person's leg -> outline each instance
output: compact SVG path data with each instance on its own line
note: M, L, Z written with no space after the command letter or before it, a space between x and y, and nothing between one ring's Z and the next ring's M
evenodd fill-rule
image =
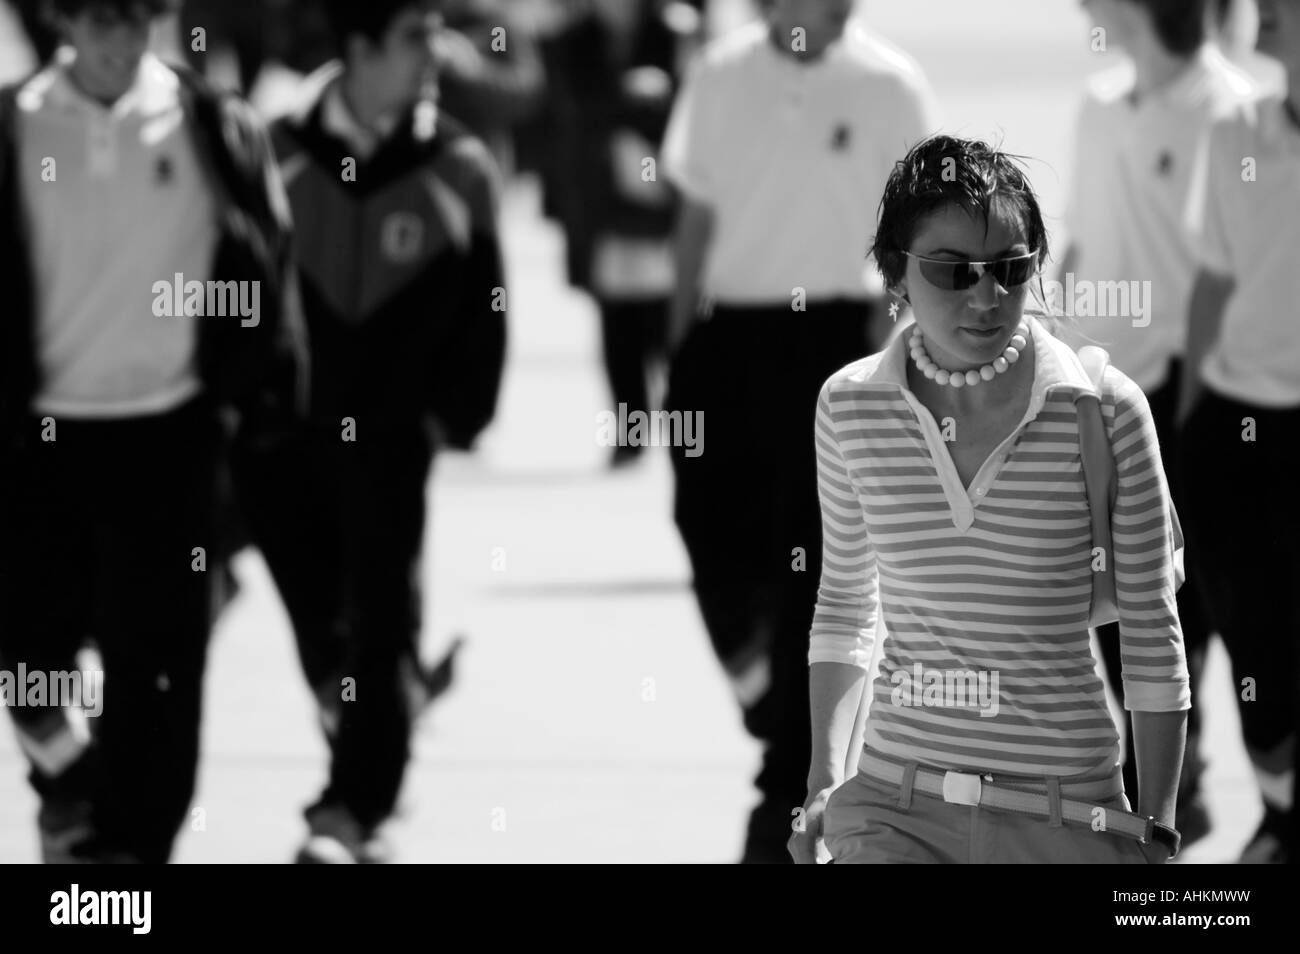
M158 417L85 425L101 491L95 495L98 508L96 551L104 566L96 593L95 633L104 667L104 708L98 724L106 784L95 811L106 847L147 863L163 863L168 859L193 795L199 754L201 695L211 615L213 566L203 564L214 540L214 481L221 447L220 426L211 410L198 401Z
M599 304L601 323L602 354L611 397L610 408L616 415L620 404L626 405L629 414L635 411L649 412L643 361L643 349L636 305L630 302L603 300ZM614 446L610 454L614 463L628 462L641 456L644 450L642 446Z
M87 460L71 429L63 427L55 441L35 441L6 455L0 473L0 667L16 675L21 664L29 672L63 672L77 669L77 654L90 631L90 602L96 567L86 545L92 534L85 477ZM91 726L81 710L71 706L8 706L18 740L30 766L29 779L40 800L38 823L44 861L67 861L76 849L92 842L92 801L98 782L97 752L91 743Z
M344 581L343 566L342 508L344 504L339 471L341 442L336 433L309 433L305 430L271 447L236 447L231 471L240 512L256 545L264 557L290 621L304 674L316 697L327 737L331 739L338 720L340 672L345 648L346 626L342 605Z
M771 739L784 732L783 723L800 715L784 707L782 693L772 693L774 662L772 656L780 602L772 588L768 552L774 501L778 499L774 460L780 456L771 434L768 405L756 366L760 354L773 346L766 339L768 321L760 310L721 313L695 326L673 360L665 408L685 414L701 414L705 423L702 453L690 457L682 446L670 449L676 479L675 518L692 565L694 590L711 643L741 707L746 730L765 745L765 763L757 782L763 797L750 819L742 861L784 862L792 808L802 804L804 794L776 784L790 773L770 770ZM806 778L807 763L799 771Z
M1265 807L1265 820L1247 853L1259 845L1261 854L1270 855L1281 844L1291 807L1295 714L1300 668L1297 663L1300 622L1296 594L1300 585L1300 507L1295 498L1291 469L1295 444L1300 438L1300 412L1253 408L1212 393L1203 398L1189 420L1184 434L1183 471L1188 503L1188 546L1197 550L1211 613L1231 658L1244 740L1258 780Z
M973 810L966 806L948 804L941 799L893 787L859 773L845 781L828 799L823 818L824 843L836 864L958 864L969 861Z
M777 489L772 499L780 502L766 522L767 538L764 592L770 593L769 616L772 635L771 689L758 707L772 710L774 726L756 784L764 798L750 820L750 842L759 854L773 854L784 860L792 810L804 803L811 750L807 653L821 570L821 519L816 480L814 414L821 385L833 372L865 354L867 309L860 305L836 303L810 306L806 313L773 313L760 329L763 347L749 363L749 396L755 419L766 423L749 453L761 455L773 472Z
M684 415L699 415L705 424L702 452L690 457L685 447L669 448L675 481L674 518L692 566L693 585L713 648L742 700L749 694L743 687L767 683L766 637L755 631L755 614L762 598L760 582L763 557L757 545L762 514L771 508L766 468L754 464L753 409L746 406L743 370L753 346L753 333L738 316L697 322L673 359L665 409Z
M425 524L425 492L433 451L417 430L410 435L382 435L355 446L357 459L348 465L347 497L348 549L346 556L350 626L343 675L354 691L344 695L328 788L307 817L341 807L360 825L363 835L369 836L393 813L409 761L411 732L420 700L419 640L422 592L418 574Z

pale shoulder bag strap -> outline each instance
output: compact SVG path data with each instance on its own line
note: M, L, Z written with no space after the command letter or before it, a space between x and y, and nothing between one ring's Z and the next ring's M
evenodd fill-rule
M1085 346L1078 351L1081 363L1093 386L1093 393L1081 391L1075 400L1080 440L1080 453L1091 517L1094 573L1089 625L1096 627L1119 619L1114 569L1111 524L1111 515L1117 491L1117 472L1112 448L1106 431L1100 403L1101 383L1109 358L1103 349L1093 346ZM1100 548L1100 561L1095 553Z

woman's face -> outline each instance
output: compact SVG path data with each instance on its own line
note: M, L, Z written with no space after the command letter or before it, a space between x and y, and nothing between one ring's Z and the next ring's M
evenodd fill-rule
M1007 346L1020 324L1031 281L1008 288L999 285L992 274L985 272L976 284L964 290L946 290L935 286L922 274L920 262L909 256L901 289L909 297L915 319L924 336L926 348L933 360L947 370L977 368L994 360ZM929 215L922 221L909 250L912 254L943 261L990 261L1024 255L1037 250L1029 247L1019 214L1004 203L994 202L987 223L956 206L948 206Z

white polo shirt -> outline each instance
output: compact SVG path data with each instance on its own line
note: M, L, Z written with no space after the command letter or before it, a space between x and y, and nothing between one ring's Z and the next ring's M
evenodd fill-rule
M1207 270L1232 277L1236 288L1227 304L1218 340L1200 367L1204 379L1211 388L1231 398L1264 407L1289 408L1300 406L1300 130L1287 115L1281 98L1272 97L1241 105L1230 117L1215 125L1198 164L1197 201L1192 207L1189 222L1198 235L1200 263Z
M705 296L733 305L790 303L795 288L803 288L808 300L836 297L862 298L878 283L866 255L875 232L877 208L893 164L936 127L928 86L918 66L908 56L853 21L819 59L804 63L773 48L767 24L758 21L716 40L693 62L671 116L662 151L664 174L690 198L710 206L714 213L714 231L703 275Z
M42 384L33 406L38 413L84 417L115 417L162 412L178 406L201 389L194 363L198 322L223 318L154 316L155 282L208 281L218 238L216 208L185 123L176 74L151 55L144 56L134 86L109 108L83 94L68 77L66 63L53 64L26 83L17 98L20 192L24 203L35 275L36 341Z
M1148 393L1164 383L1170 360L1185 352L1188 305L1197 264L1194 239L1185 226L1196 154L1212 123L1257 93L1252 79L1228 61L1214 46L1207 43L1172 82L1133 104L1134 73L1130 64L1092 76L1076 127L1075 160L1066 223L1076 250L1074 308L1065 303L1078 325L1064 325L1071 344L1096 342L1109 350L1112 362ZM1129 282L1127 311L1122 298L1108 299L1096 282ZM1080 282L1092 283L1094 307L1089 312ZM1063 291L1070 297L1068 280Z

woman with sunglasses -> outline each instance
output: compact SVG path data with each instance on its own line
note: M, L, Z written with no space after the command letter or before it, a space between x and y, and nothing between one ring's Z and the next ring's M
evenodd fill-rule
M1123 697L1135 725L1139 776L1137 813L1131 812L1119 772L1119 739L1090 647L1088 620L1096 562L1074 398L1095 389L1077 356L1025 308L1030 285L1047 253L1046 231L1034 192L1014 160L983 143L939 136L921 142L894 168L881 201L874 254L890 291L910 304L916 322L884 350L845 367L825 382L816 411L824 560L809 655L814 735L808 797L789 848L797 861L815 861L820 836L836 862L1161 862L1177 851L1174 806L1190 692L1176 604L1168 494L1147 399L1127 376L1108 368L1098 394L1118 473L1112 523L1113 555L1124 663ZM856 775L844 782L846 757L871 658L878 615L887 629Z

